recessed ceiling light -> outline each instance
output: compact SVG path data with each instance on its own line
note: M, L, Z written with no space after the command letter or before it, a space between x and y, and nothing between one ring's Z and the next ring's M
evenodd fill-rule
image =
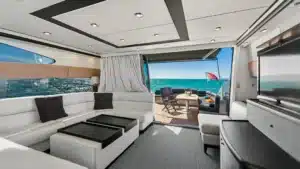
M154 34L155 37L159 36L159 34L155 33L157 34Z
M267 29L262 29L261 32L265 33L266 31L267 33Z
M139 12L138 12L134 14L136 17L141 18L143 17L143 14Z
M49 32L43 32L43 34L48 36L52 34Z
M94 47L92 45L88 45L89 49L90 48Z
M89 24L93 27L98 27L98 24L94 23Z
M212 38L211 43L213 43L217 40L213 39Z
M220 31L221 29L221 27L217 27L216 26L215 31Z
M124 39L120 39L120 41L124 42L126 40Z

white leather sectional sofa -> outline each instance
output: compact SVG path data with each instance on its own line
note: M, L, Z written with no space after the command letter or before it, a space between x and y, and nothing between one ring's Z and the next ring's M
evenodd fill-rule
M43 123L40 121L34 99L37 97L52 97L50 96L46 96L26 97L0 100L0 136L6 139L37 150L42 151L49 149L49 140L50 136L56 133L58 129L87 119L102 114L107 114L133 118L139 119L140 130L144 130L147 126L151 124L153 120L153 97L151 93L118 92L113 93L113 103L114 109L98 110L93 110L94 104L94 94L91 92L85 92L79 93L62 94L63 98L64 109L69 116L67 117Z

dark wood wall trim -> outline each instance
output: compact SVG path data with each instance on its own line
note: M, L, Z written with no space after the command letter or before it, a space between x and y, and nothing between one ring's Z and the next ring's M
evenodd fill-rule
M78 67L64 66L54 65L34 64L30 64L10 63L0 63L0 78L3 79L25 79L46 78L54 78L52 77L59 78L89 78L93 76L100 76L100 69L84 68Z

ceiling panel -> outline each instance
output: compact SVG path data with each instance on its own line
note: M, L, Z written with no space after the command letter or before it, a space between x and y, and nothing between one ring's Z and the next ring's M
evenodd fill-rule
M107 0L94 5L83 8L70 12L53 17L60 21L84 31L99 37L103 35L109 34L113 34L125 31L133 30L161 25L173 23L165 3L164 0ZM137 18L133 13L140 12L145 16L141 18ZM92 23L97 23L100 27L95 28L89 25Z
M1 14L10 13L26 13L28 14L35 11L49 6L63 1L65 0L1 0L0 3L0 12Z
M51 23L35 17L31 15L26 15L22 17L22 18L16 15L14 15L13 20L7 19L9 20L2 20L0 26L2 28L29 35L39 38L55 42L69 46L72 46L81 49L87 50L91 50L90 45L97 46L96 50L92 50L94 51L92 52L99 53L103 50L113 48L113 47L103 44L101 44L97 41L86 37L77 33L74 33L73 31L62 28L61 27ZM49 32L52 34L49 36L47 36L42 33L44 32Z
M260 16L266 8L250 10L240 12L232 13L199 19L198 19L187 21L187 24L190 37L191 40L195 40L201 38L216 39L218 37L229 37L232 39L230 40L235 40ZM221 30L217 31L214 29L217 27L221 27Z
M38 3L32 3L32 0L26 1L0 1L0 13L1 11L0 20L0 28L28 35L42 39L47 40L83 50L90 51L95 53L99 53L113 49L113 47L100 43L97 41L56 25L44 20L38 18L28 13L30 8L30 13L38 9L47 7L48 6L61 1L62 0L51 1L52 3L48 0L42 0ZM27 10L4 10L7 8L14 5L15 8L20 9L27 8ZM49 36L45 36L42 32L49 32L52 34Z
M84 35L58 25L31 15L31 13L61 2L67 2L62 0L0 0L0 28L16 32L38 38L42 40L46 40L79 49L96 53L104 53L122 50L131 50L163 48L174 46L184 46L200 44L211 44L210 39L215 39L216 43L234 41L256 20L274 0L212 0L208 1L200 0L182 0L188 28L190 40L177 42L134 47L130 47L125 49L117 48L107 45L92 37L98 37L119 46L124 46L136 44L158 42L179 39L179 36L175 27L164 0L108 0L56 16L54 18L77 29L84 31L92 36ZM138 18L134 16L135 11L143 13L144 17ZM95 28L89 25L96 22L99 26ZM45 36L42 32L51 32L51 36ZM213 30L219 26L223 27L221 31ZM159 36L152 36L155 34L159 34ZM120 39L126 39L122 42Z
M205 17L215 15L219 15L224 13L228 13L250 9L264 7L268 7L275 1L273 0L182 0L184 8L186 20Z
M179 37L175 27L173 24L169 24L171 25L168 25L153 27L142 29L114 34L104 36L103 38L108 41L113 43L119 46L123 46L128 45L146 43L155 42L169 40L179 39ZM158 36L154 36L154 34L158 34ZM124 38L124 41L119 40Z
M284 31L288 28L292 27L293 26L297 23L299 23L300 10L300 6L293 6L293 4L289 7L285 9L270 21L265 25L264 26L261 30L266 29L267 29L267 32L263 32L259 31L257 32L247 40L247 42L251 42L257 39L266 35L270 34L270 32L276 29L282 30Z

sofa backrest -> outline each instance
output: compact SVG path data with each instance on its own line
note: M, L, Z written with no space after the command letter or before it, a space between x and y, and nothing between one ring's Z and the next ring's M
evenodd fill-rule
M5 132L18 128L20 128L29 124L35 123L40 121L36 106L34 99L38 97L22 97L20 98L13 98L0 100L0 133Z
M84 112L92 111L94 107L94 96L93 92L83 92L79 93L74 93L62 94L63 98L63 100L64 108L67 114L70 115L79 113Z
M154 96L150 93L140 92L114 92L113 95L113 103L114 109L123 110L137 110L148 111L152 111L153 109Z
M15 129L20 129L31 124L36 123L41 123L38 111L35 102L35 98L50 97L59 96L63 96L63 102L65 111L69 115L73 115L78 113L85 112L93 111L94 105L94 92L82 92L80 93L73 93L54 95L41 96L25 97L5 99L0 99L0 137L2 133L6 133ZM153 102L154 96L150 93L128 92L114 92L113 95L113 101L114 109L128 110L132 110L153 111Z
M35 102L35 98L51 97L58 96L63 96L63 102L66 113L70 115L79 113L84 112L92 111L94 106L94 96L92 92L84 92L80 93L73 93L54 95L40 96L26 97L14 98L4 99L0 100L0 135L7 132L15 129L19 129L25 126L35 123L41 123L40 119L39 114L37 110Z

